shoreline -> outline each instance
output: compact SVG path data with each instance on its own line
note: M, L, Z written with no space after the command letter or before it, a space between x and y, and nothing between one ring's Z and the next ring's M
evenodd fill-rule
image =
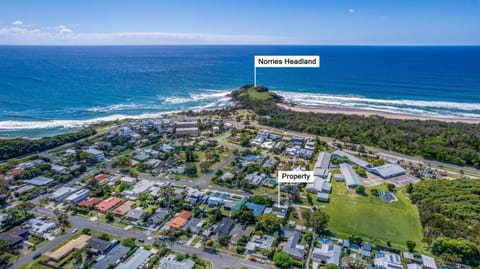
M457 122L473 124L480 124L480 119L451 118L447 117L440 117L417 115L400 113L396 113L381 111L376 111L354 108L348 108L322 107L317 107L301 105L296 105L292 106L284 103L277 103L277 105L285 109L286 109L298 112L310 112L324 114L333 114L354 115L367 117L374 116L378 116L390 119L409 120L419 120L426 121L430 120L446 122Z

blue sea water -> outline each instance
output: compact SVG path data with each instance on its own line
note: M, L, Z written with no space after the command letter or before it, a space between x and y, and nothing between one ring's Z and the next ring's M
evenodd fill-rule
M88 123L127 117L148 117L162 113L187 109L218 108L229 104L226 94L242 85L253 83L253 55L321 55L321 67L317 69L257 69L257 83L266 85L292 101L306 105L354 108L444 117L480 118L480 46L440 47L348 46L98 46L0 46L0 136L42 136L70 130Z

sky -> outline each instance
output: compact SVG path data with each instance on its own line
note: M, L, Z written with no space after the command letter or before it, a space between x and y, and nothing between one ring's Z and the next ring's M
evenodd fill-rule
M307 44L330 45L480 45L480 0L352 0L348 1L338 0L325 1L321 0L299 0L295 1L273 0L247 0L239 1L217 0L188 0L182 1L140 0L0 0L0 44L7 45L146 45L179 44Z

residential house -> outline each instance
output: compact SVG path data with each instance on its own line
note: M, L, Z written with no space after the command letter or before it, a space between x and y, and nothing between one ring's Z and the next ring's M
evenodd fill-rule
M91 251L92 251L97 254L101 254L101 255L105 254L111 250L114 245L113 243L99 238L93 237L87 241L88 243L91 247Z
M370 243L366 242L362 242L361 249L360 248L361 252L361 255L365 257L371 257L372 248Z
M375 268L382 269L403 269L403 268L401 260L400 255L393 253L392 253L380 251L375 255L374 262Z
M105 158L104 152L91 148L84 151L84 152L92 156L98 162L100 162L104 160Z
M235 222L234 220L230 218L224 217L217 227L214 231L213 233L216 234L217 238L220 238L221 236L225 236L229 235L235 224Z
M195 265L194 261L190 259L184 259L180 261L179 262L174 254L169 254L163 258L160 262L159 269L193 269Z
M252 254L261 249L269 250L272 246L274 241L274 237L270 235L262 235L264 236L255 235L247 244L245 249L248 254Z
M142 246L135 251L135 253L126 260L118 265L115 269L137 269L146 264L152 255L152 252L143 248Z
M178 214L170 223L170 227L175 229L179 229L183 227L187 222L189 219L193 217L193 213L189 211L184 210Z
M305 248L304 246L299 244L301 238L301 234L297 231L294 231L288 238L286 243L283 247L283 251L292 257L298 259L304 259L305 253Z
M189 230L194 234L199 234L201 231L205 223L202 219L198 218L191 218L185 225L182 229Z
M148 219L148 221L151 225L155 225L160 223L164 221L167 217L170 214L171 210L170 208L158 208L155 212L155 213L151 215Z
M312 258L314 263L323 264L334 264L338 266L340 265L341 248L338 245L334 244L328 244L324 243L323 245L322 243L320 248L314 248L314 249L312 253Z
M12 228L9 230L2 233L0 233L0 241L4 241L8 244L9 248L16 248L21 247L24 241L28 238L29 234L29 230L26 228L19 226L15 226L17 227Z
M142 219L145 214L145 213L142 207L138 207L134 209L129 211L128 212L125 216L125 218L133 222L135 222L137 223L142 220Z
M423 268L426 269L437 269L437 266L434 258L430 256L425 255L421 255L422 262L423 264Z
M78 189L79 188L69 187L61 187L49 195L49 199L58 203L62 202L68 197L72 194L76 192Z
M274 207L265 208L264 214L267 213L275 214L277 217L282 219L286 218L286 217L288 213L288 207L286 206L272 206Z

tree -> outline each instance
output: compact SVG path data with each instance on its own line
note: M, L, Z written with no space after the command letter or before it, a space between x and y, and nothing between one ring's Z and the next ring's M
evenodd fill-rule
M273 259L275 265L281 268L289 268L293 265L293 261L291 257L286 253L282 251L278 251L280 252L275 253Z
M204 172L208 171L209 167L210 169L211 163L210 161L203 161L199 163L199 167L202 172Z
M170 203L174 195L174 191L172 186L169 184L161 189L160 193L162 198L165 203L166 207L169 207L170 205Z
M275 214L269 213L265 213L267 214L263 214L257 218L256 227L261 230L265 231L266 233L271 234L275 232L276 231L280 230L280 220Z
M357 194L363 195L365 194L365 190L366 190L364 186L362 185L357 185L359 186L355 187L355 190Z
M255 218L252 211L248 209L245 205L242 205L240 209L241 210L236 211L232 216L232 218L237 219L240 223L245 224L250 224L254 222Z
M325 267L325 269L338 269L338 266L335 264L327 264Z
M22 202L15 206L15 209L21 211L23 216L27 216L29 213L27 212L31 210L36 207L35 206L33 203L29 202Z
M341 268L344 269L362 269L366 268L367 264L365 260L364 260L360 257L355 257L347 256L341 259Z
M245 251L245 247L243 246L237 246L236 249L236 253L239 254L243 254Z
M131 156L126 155L128 156L123 156L117 163L116 165L120 167L130 167L132 163L132 161L130 157Z
M314 231L320 234L324 233L327 228L329 217L327 214L320 210L315 210L310 216L307 220L307 224L314 229Z
M359 245L363 242L363 239L361 237L353 235L352 234L349 238L349 240L352 244Z
M128 247L132 248L135 247L136 243L136 239L134 238L126 238L122 240L122 245Z
M378 189L374 188L370 190L370 193L375 196L379 196L379 194L380 194Z
M187 164L185 167L185 174L190 177L196 177L197 175L197 167L193 164Z
M230 235L223 235L219 237L219 243L220 245L225 247L229 245L231 237Z
M112 222L114 219L114 214L111 212L107 212L105 216L106 221L108 222Z
M110 236L108 234L104 233L100 235L99 238L100 239L107 241L110 241Z
M411 240L407 240L406 243L407 247L410 252L413 252L416 246L416 242Z
M479 250L475 244L470 241L461 238L457 239L448 238L444 237L439 237L432 243L431 250L433 255L440 256L445 260L449 262L460 262L474 267L480 265L480 254Z
M91 233L91 229L89 228L86 228L82 229L81 233L86 235L90 235Z
M55 214L59 223L63 225L68 225L69 223L68 218L68 214L65 212L58 209L55 209L53 213Z
M414 184L410 183L406 186L406 192L410 194L413 190L413 185Z
M390 183L388 183L387 186L388 191L390 192L394 192L396 188L396 186L394 184Z

